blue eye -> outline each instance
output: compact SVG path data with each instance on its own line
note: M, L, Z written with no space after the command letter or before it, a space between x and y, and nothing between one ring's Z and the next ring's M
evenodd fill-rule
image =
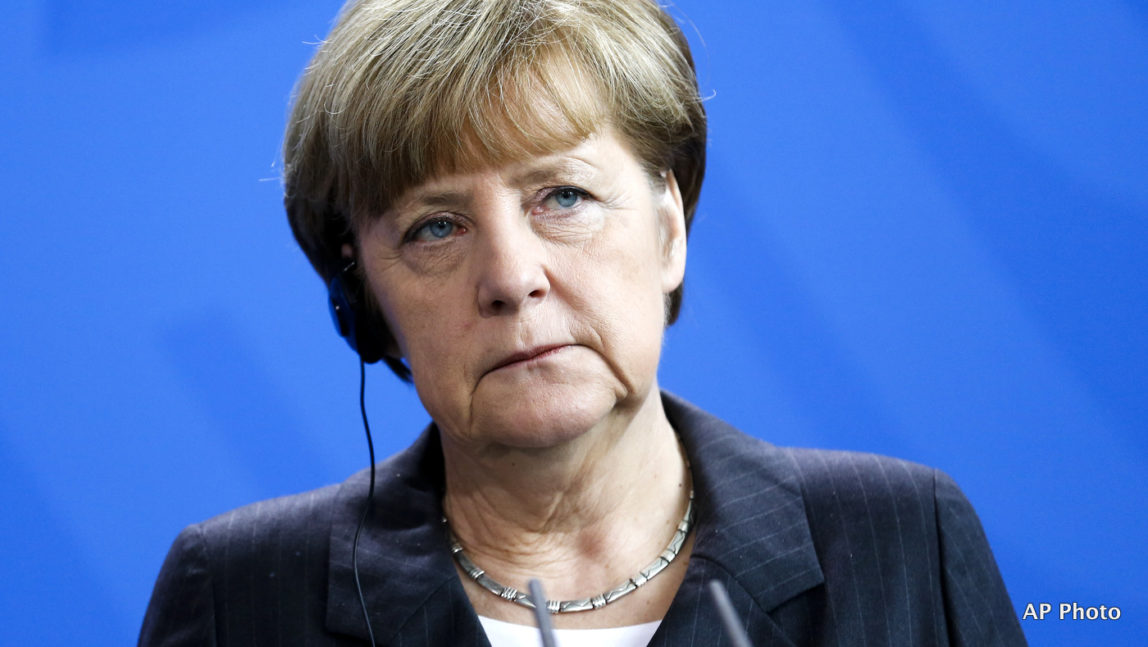
M566 209L574 207L586 196L585 192L571 187L566 187L555 190L550 196L559 207Z
M458 228L453 222L443 219L435 219L425 223L412 232L410 239L416 241L429 241L431 242L444 239L455 233Z

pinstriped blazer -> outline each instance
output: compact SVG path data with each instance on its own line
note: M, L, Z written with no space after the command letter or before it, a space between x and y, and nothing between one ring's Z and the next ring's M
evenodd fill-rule
M750 437L672 395L663 394L666 412L692 462L697 514L695 542L686 576L651 644L657 646L727 646L718 618L703 590L710 579L722 580L755 646L1022 645L1026 642L976 514L952 480L936 470L889 458L854 453L783 449ZM176 540L159 574L138 642L142 646L211 645L365 645L366 634L351 569L351 542L369 479L365 470L339 485L247 506L185 529ZM377 501L359 543L360 576L379 646L490 646L458 579L441 526L442 458L437 432L431 427L406 451L379 464Z

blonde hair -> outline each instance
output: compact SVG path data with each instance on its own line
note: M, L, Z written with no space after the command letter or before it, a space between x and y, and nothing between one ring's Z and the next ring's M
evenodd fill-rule
M619 133L651 174L672 169L682 194L688 232L704 173L706 123L688 45L677 24L652 0L360 0L347 3L298 83L283 145L285 206L296 239L319 274L327 281L345 266L341 250L364 220L382 214L401 193L440 173L482 168L566 149L607 126ZM682 299L680 289L670 296L668 321L675 319Z

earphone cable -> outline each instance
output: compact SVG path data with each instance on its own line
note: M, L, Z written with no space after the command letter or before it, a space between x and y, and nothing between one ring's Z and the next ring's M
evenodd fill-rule
M357 555L359 538L367 516L373 505L376 471L373 444L365 403L365 363L360 356L360 380L359 403L369 451L370 469L370 479L367 497L363 507L353 540L352 555L352 566L356 588L365 622L371 647L376 645L368 611L360 581L357 562Z

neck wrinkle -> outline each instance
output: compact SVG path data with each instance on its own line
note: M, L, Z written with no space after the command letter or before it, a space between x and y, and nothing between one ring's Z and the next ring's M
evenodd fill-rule
M682 451L662 408L657 388L643 406L623 424L592 429L567 446L545 450L499 451L475 458L444 447L447 481L444 509L454 532L472 560L501 584L523 588L528 578L539 577L551 598L566 599L596 595L631 577L664 549L685 510L690 485Z

